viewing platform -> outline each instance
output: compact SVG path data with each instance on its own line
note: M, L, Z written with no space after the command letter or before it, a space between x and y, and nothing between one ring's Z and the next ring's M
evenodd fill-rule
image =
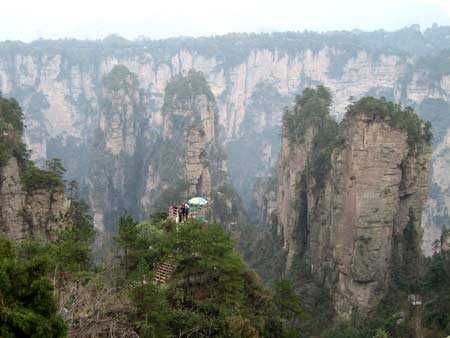
M210 215L210 207L207 200L200 197L191 198L187 203L182 203L178 205L173 205L169 206L168 211L168 218L176 223L182 223L189 219L193 219L207 223L209 219Z

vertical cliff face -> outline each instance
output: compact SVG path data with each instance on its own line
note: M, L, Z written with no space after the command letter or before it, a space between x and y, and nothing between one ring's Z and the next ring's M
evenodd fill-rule
M68 226L67 214L70 208L70 201L64 196L64 186L60 178L56 173L36 168L33 163L27 160L25 147L21 139L23 131L22 112L16 101L12 99L8 100L0 97L0 224L0 230L14 240L20 240L30 236L52 239L57 231Z
M326 114L310 114L311 102L320 93L315 93L312 97L297 105L285 121L285 129L290 128L291 132L285 132L279 175L279 189L278 232L282 239L286 255L285 274L301 280L310 280L329 291L333 306L338 315L348 318L354 310L364 313L372 309L394 281L405 269L408 247L411 241L405 237L410 231L422 235L421 221L422 211L427 201L429 165L431 155L430 136L426 126L412 111L370 98L364 99L350 106L338 132L332 122L326 127ZM301 139L292 139L298 131L295 127L295 118L308 122L300 131Z
M283 249L287 252L286 265L287 270L291 269L294 257L297 253L298 246L296 242L296 226L301 215L306 211L307 205L294 203L299 198L298 194L304 194L304 186L305 181L303 176L309 152L311 151L315 128L311 126L305 132L304 139L301 145L295 146L289 141L286 128L284 128L282 140L282 150L281 148L279 171L278 175L277 196L278 234L283 240ZM301 201L306 201L305 195Z
M327 89L321 86L316 89L306 89L302 96L296 97L296 105L291 109L285 112L283 125L282 146L278 171L277 202L278 209L277 214L278 234L283 240L283 248L286 252L286 272L291 270L295 256L300 254L299 250L304 251L306 246L298 244L299 236L307 237L307 222L309 218L308 214L311 202L309 200L309 174L314 171L320 176L319 168L314 167L313 159L322 147L326 147L328 142L322 131L329 128L331 134L336 128L336 122L328 115L331 103L331 97ZM299 234L299 228L306 232Z
M106 227L110 228L115 225L119 216L126 210L138 217L144 213L141 207L140 196L143 192L142 184L145 180L144 164L148 159L148 153L151 153L156 136L148 127L148 119L146 115L146 98L139 88L139 83L136 75L123 66L115 66L103 79L98 124L91 138L89 160L89 174L87 179L89 190L89 198L93 209L95 225L102 230Z
M143 109L139 89L139 84L136 75L132 73L124 66L116 66L104 77L103 81L100 111L100 119L99 128L104 134L106 150L113 155L117 155L121 153L132 155L136 149L136 139L138 131L139 114L143 114Z
M209 200L213 218L219 219L229 223L239 215L233 209L236 199L236 195L229 185L228 181L224 151L219 141L218 128L218 115L216 103L214 96L202 73L191 71L185 75L176 76L169 82L165 91L163 110L163 123L162 138L156 148L156 156L158 160L149 164L149 173L147 186L155 188L147 191L148 199L154 207L165 208L170 203L178 203L194 196L201 196Z
M329 189L318 203L318 209L314 211L318 223L328 222L330 228L324 230L315 228L312 232L311 265L312 273L328 280L329 286L337 282L334 302L336 311L347 316L355 309L365 312L373 308L392 282L395 274L401 273L403 264L415 263L402 261L405 249L404 234L408 224L415 222L414 226L422 233L421 220L428 193L429 162L431 157L431 149L423 139L412 145L408 133L393 126L391 121L378 118L364 112L364 107L360 107L355 116L347 116L343 124L343 137L345 141L343 148L333 153ZM320 242L324 238L331 242L332 252L326 252ZM327 276L327 269L332 269L334 264L338 264L335 277ZM331 208L331 213L323 212L325 207Z
M190 72L186 77L175 78L167 86L163 111L163 119L164 127L163 134L164 142L172 143L175 148L175 160L180 160L180 166L184 174L184 179L188 196L203 196L211 200L212 195L211 176L213 168L223 167L223 162L213 157L219 146L217 134L217 108L214 97L201 73Z

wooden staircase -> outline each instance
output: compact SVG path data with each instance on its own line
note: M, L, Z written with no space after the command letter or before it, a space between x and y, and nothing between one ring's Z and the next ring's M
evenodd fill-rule
M159 264L155 271L155 273L154 282L160 284L165 284L168 282L175 271L178 265L178 264L173 256L170 255L165 258L162 263Z

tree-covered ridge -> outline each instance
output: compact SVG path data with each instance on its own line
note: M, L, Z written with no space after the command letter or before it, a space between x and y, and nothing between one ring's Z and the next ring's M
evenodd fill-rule
M422 32L416 24L396 31L379 30L371 32L366 32L357 30L349 31L333 31L322 33L309 31L299 32L245 33L233 33L221 36L192 38L188 37L182 37L159 40L143 39L131 41L115 35L96 41L71 39L57 40L38 40L27 44L17 41L6 41L0 43L0 55L6 58L12 58L17 54L26 54L41 57L58 54L62 55L68 62L78 64L85 69L93 69L99 66L100 59L106 56L125 57L138 54L151 54L153 59L158 63L170 63L171 57L182 50L215 58L226 67L233 67L245 60L251 52L257 49L265 49L281 53L294 54L307 50L317 51L327 47L347 51L353 53L359 50L364 50L378 55L384 53L419 56L438 53L448 45L450 32L450 26L434 26Z
M173 77L168 83L165 89L164 102L162 109L163 113L169 113L178 110L189 110L194 108L197 102L196 99L204 94L209 102L215 105L215 98L203 73L199 71L191 70L185 75L183 74L179 74Z
M414 111L411 107L403 107L402 105L389 101L384 98L379 99L372 97L365 97L347 107L347 113L349 116L353 116L357 114L362 114L369 116L373 119L381 119L386 121L395 127L407 133L408 137L408 143L411 145L419 144L423 142L430 144L433 137L431 127L431 123L423 121Z

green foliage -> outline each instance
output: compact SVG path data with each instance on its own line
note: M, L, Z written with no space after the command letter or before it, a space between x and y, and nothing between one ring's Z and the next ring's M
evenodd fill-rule
M37 257L47 262L50 270L55 271L69 272L76 274L82 274L93 269L93 260L92 247L95 237L95 233L92 216L89 213L89 208L85 202L79 199L77 187L72 181L72 193L68 197L71 204L61 220L61 224L65 226L51 234L52 241L40 238L29 238L23 241L20 245L20 250L28 257ZM59 163L59 161L54 161L54 163Z
M54 235L54 241L44 241L39 238L31 238L23 241L20 245L21 252L27 257L38 257L42 260L47 262L49 269L54 272L69 272L76 275L85 273L89 271L93 268L93 264L92 247L95 236L91 217L87 213L87 208L83 201L71 201L71 206L66 216L67 228L58 230Z
M298 333L301 331L300 326L302 320L306 318L306 314L301 306L299 296L295 292L293 283L288 280L280 280L275 283L273 299L276 310L277 320L282 323L287 336L298 337Z
M380 329L378 329L375 334L373 338L389 338L389 335L386 330Z
M61 230L54 234L54 240L50 241L40 238L32 238L26 239L16 246L2 236L0 240L0 337L65 337L67 329L62 319L57 313L56 301L54 297L59 291L53 289L62 274L75 278L89 274L93 269L92 253L91 249L94 237L92 220L87 214L87 208L85 204L77 199L72 199L66 221L69 227ZM48 276L52 276L52 284Z
M23 125L23 113L21 108L16 100L4 98L0 96L0 165L3 165L13 156L21 162L27 158L27 153L26 148L22 140L24 126Z
M118 234L115 239L119 246L123 249L124 265L125 274L128 275L130 268L130 258L134 258L130 249L134 246L137 239L138 232L137 229L137 221L136 223L130 214L126 213L120 217L118 227Z
M301 95L296 97L295 107L286 110L283 117L283 123L286 129L288 137L291 143L298 143L304 142L304 138L307 131L311 126L319 127L326 120L331 118L329 115L329 111L332 101L331 94L327 88L323 86L319 86L316 88L306 88Z
M408 142L410 146L415 146L424 142L430 144L432 140L431 124L420 119L411 107L406 107L404 108L400 105L386 100L385 98L377 99L373 97L365 97L352 104L347 109L348 113L353 115L358 114L365 114L373 119L377 119L378 118L386 121L395 127L407 133L408 137Z
M386 304L383 299L379 306L374 311L367 315L354 314L350 320L346 321L341 321L335 324L332 328L326 329L321 333L321 338L374 338L395 337L402 338L408 336L409 338L409 333L405 329L404 324L397 324L398 316L391 304ZM394 304L398 307L399 304Z
M438 291L442 290L447 287L450 282L450 273L445 265L448 264L448 257L443 253L435 253L432 257L427 259L426 265L427 267L427 271L424 277L423 282L424 289L427 291Z
M56 235L56 240L50 244L53 254L57 259L56 264L65 271L78 272L89 271L93 266L93 260L92 247L95 237L95 233L92 216L89 213L89 208L85 202L76 197L71 199L70 207L65 216L69 224L69 228L59 231Z
M6 128L8 124L11 129L17 131L22 136L24 126L23 125L23 113L18 103L14 98L10 99L4 98L0 96L0 108L1 124L2 128Z
M446 336L450 334L450 254L447 252L438 252L426 260L426 271L422 281L423 288L426 300L423 312L423 325L435 336Z
M159 223L167 219L168 217L168 212L166 211L156 211L151 215L150 220L151 223Z
M2 236L0 242L0 309L0 336L7 338L11 337L33 337L37 338L56 337L64 337L66 333L66 328L61 317L57 315L56 303L53 297L53 287L46 275L49 270L48 262L41 257L32 257L20 254L11 242Z
M162 109L163 113L173 112L175 110L193 109L196 103L195 99L202 95L205 95L208 101L215 104L215 99L207 81L201 71L190 70L187 75L179 74L172 78L168 83L165 89L164 102Z
M395 337L400 338L413 336L411 320L408 315L399 315L403 312L407 314L411 309L407 296L412 293L422 295L423 303L420 309L422 320L422 333L425 338L447 337L450 333L450 256L448 252L436 252L432 257L426 258L425 265L417 261L418 234L415 225L416 220L412 212L410 212L410 220L404 231L403 238L404 255L403 259L405 265L400 272L401 282L396 288L390 289L388 294L383 298L377 308L364 318L357 316L351 320L340 324L325 331L321 337L353 337L357 338L376 337ZM425 272L420 274L421 266L425 266ZM403 317L402 321L398 321L399 317Z
M346 324L342 324L335 328L328 330L325 331L321 336L321 338L362 338L358 329L350 325L345 323Z
M130 316L140 334L145 337L187 337L191 335L198 337L288 337L289 327L303 313L290 285L280 284L274 297L262 287L255 274L250 271L235 250L233 240L217 225L212 224L205 228L203 224L193 220L180 224L175 224L165 220L137 224L126 216L121 219L120 229L125 229L117 239L122 249L127 248L130 259L128 278L130 287L130 296L136 309ZM178 267L170 282L165 285L157 285L148 282L153 277L152 270L170 254L178 261ZM199 278L204 281L199 284L191 284L187 281L191 278ZM295 300L288 299L294 296Z
M171 312L167 299L166 291L151 282L131 290L131 299L136 305L136 312L132 315L131 319L136 323L136 327L142 337L152 337L157 338L173 337L170 330L174 328L170 326Z
M291 109L285 111L284 118L284 124L291 146L308 141L304 138L309 129L312 137L312 146L308 160L306 172L314 177L316 191L320 191L323 187L327 174L331 167L331 156L334 150L339 143L339 131L337 123L330 115L330 108L332 101L331 94L328 89L322 86L315 88L306 88L301 96L297 96L295 106Z
M55 175L61 179L63 179L62 178L66 171L62 163L61 159L57 158L53 158L53 159L45 161L45 166L47 170L48 171L55 174Z
M103 84L106 89L113 91L117 91L121 89L126 89L130 87L134 88L138 87L138 81L137 77L134 73L130 72L126 66L122 65L116 65L110 72L103 77Z
M421 238L417 228L417 220L414 213L414 211L411 207L409 210L409 220L403 232L403 235L401 240L401 256L400 263L395 269L395 273L394 277L397 285L400 289L410 294L414 294L419 292L421 274L420 267L422 265L421 256L422 258L420 239Z
M91 249L93 242L94 233L92 228L71 228L59 232L57 235L57 239L51 246L52 252L51 254L57 259L55 263L58 265L59 269L70 272L80 272L87 271L92 267L93 259Z
M47 170L38 168L32 161L28 161L27 165L21 173L21 177L22 183L27 190L29 191L37 189L50 189L50 190L63 185L62 175L65 171L62 165L60 160L56 159L47 162Z
M308 169L315 180L316 186L316 190L319 191L323 188L328 173L331 168L331 156L338 143L338 124L331 118L323 120L321 128L317 132L314 138L310 161L308 165Z

